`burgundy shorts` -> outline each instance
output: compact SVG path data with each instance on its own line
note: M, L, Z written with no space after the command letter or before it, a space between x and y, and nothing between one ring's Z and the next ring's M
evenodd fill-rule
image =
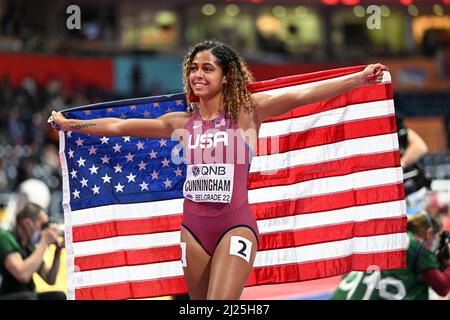
M258 242L259 234L255 216L253 213L249 204L246 204L242 206L220 215L211 217L207 216L202 216L187 212L184 212L182 224L204 249L208 254L212 256L217 246L224 235L231 230L238 227L247 227L253 232Z

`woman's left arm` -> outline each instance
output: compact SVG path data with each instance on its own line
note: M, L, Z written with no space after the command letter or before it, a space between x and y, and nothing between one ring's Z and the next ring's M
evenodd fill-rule
M381 83L383 76L383 71L388 69L383 65L378 63L369 65L362 71L335 79L324 80L317 84L315 84L301 90L297 90L290 92L274 95L257 93L252 95L256 103L256 111L258 119L261 122L268 118L283 114L297 107L332 98L353 89L363 86Z

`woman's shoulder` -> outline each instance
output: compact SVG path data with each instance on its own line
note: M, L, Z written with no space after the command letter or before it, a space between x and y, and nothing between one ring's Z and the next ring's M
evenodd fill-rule
M260 104L263 101L270 97L272 95L265 93L261 93L262 92L258 93L254 93L251 95L254 103L255 103L256 106Z
M161 117L171 125L173 129L177 129L184 128L186 124L192 116L193 114L192 112L182 111L178 111L174 112L171 112L166 114Z
M170 112L163 115L159 118L168 119L189 119L192 115L193 114L192 112L184 111L173 111L175 112Z
M255 124L259 124L258 114L257 113L255 109L250 109L252 110L242 110L244 111L240 112L238 122L241 123Z

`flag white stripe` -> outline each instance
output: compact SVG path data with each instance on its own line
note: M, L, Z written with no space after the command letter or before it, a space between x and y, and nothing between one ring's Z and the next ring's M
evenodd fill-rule
M250 172L267 172L279 170L297 166L320 163L347 158L352 156L370 154L398 150L398 138L396 133L360 138L306 148L268 155L254 157L251 164Z
M70 185L69 172L67 163L67 159L64 152L65 148L65 131L59 131L59 152L61 167L62 177L62 181L63 199L62 203L64 214L64 227L66 254L67 282L67 296L68 300L73 300L75 297L75 290L73 277L74 263L73 255L72 234L72 216L70 202Z
M311 115L272 122L262 123L258 137L262 138L286 135L292 133L302 132L316 128L334 125L352 121L366 119L389 116L394 114L394 103L392 99L391 100L387 100L371 102L359 104L349 105L343 108L334 109Z
M90 286L137 281L149 280L172 277L178 276L182 276L183 274L182 266L180 261L171 261L167 262L126 267L127 266L121 267L80 272L75 273L75 287L80 288Z
M110 238L86 241L73 243L74 252L76 257L98 254L110 253L117 251L131 250L162 247L176 245L180 244L180 231L174 231L170 232L165 232L150 234L126 236L119 236Z
M356 253L369 253L384 252L404 249L406 246L406 235L403 233L366 237L358 237L350 239L298 247L261 251L256 254L254 267L263 267L297 263L301 263L343 257ZM135 281L153 280L163 278L174 277L183 275L181 261L166 262L135 266L128 266L95 270L79 272L75 272L75 285L77 288Z
M403 173L401 167L397 168L386 168L353 173L344 176L330 177L297 183L289 185L271 187L249 190L249 204L270 202L277 201L287 201L291 199L296 199L347 191L348 190L358 189L399 183L403 181Z
M70 210L70 185L69 172L67 163L67 159L65 155L65 132L63 131L59 131L59 154L61 162L61 166L63 187L63 203L62 203L65 210Z
M350 222L359 222L385 218L392 218L406 216L406 208L404 200L395 201L347 208L310 214L303 214L292 216L268 219L258 220L257 223L260 234L264 234L278 232L292 231L338 224Z
M138 203L106 205L99 210L98 208L88 208L75 211L72 215L72 225L77 226L118 220L139 219L154 217L168 216L176 214L181 214L183 210L183 198L178 199L158 201Z

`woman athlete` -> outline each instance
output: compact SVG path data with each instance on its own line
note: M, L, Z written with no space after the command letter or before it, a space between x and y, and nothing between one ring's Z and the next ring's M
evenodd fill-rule
M108 118L88 120L67 119L59 112L52 112L53 121L63 129L99 136L130 136L146 138L171 138L174 132L182 132L187 168L186 179L183 190L185 196L181 234L182 264L190 299L239 299L250 274L257 250L258 230L255 217L248 202L247 179L252 153L256 146L256 138L261 124L265 119L283 114L299 106L332 98L352 89L381 82L385 68L382 64L369 64L363 71L335 79L325 80L301 90L278 94L250 93L247 86L254 80L242 58L230 47L217 41L207 40L192 47L184 58L184 87L188 103L194 94L199 100L192 112L172 112L154 119L128 119Z

